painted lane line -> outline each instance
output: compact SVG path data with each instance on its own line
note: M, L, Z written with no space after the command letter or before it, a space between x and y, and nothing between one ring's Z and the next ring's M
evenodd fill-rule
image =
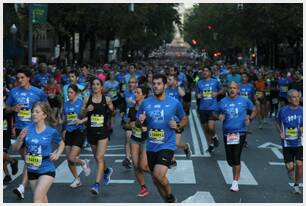
M286 164L283 162L269 162L270 165L275 165L284 166Z
M213 197L210 192L201 191L197 191L195 194L187 198L186 200L182 201L182 203L215 203L215 201Z
M206 151L208 148L208 146L205 135L203 131L202 126L200 123L200 121L197 115L196 110L193 109L192 111L194 119L195 118L194 120L196 124L200 138L202 144L203 154L206 157L210 157L211 155Z
M69 170L68 164L67 160L64 160L56 169L56 177L55 175L54 183L72 183L74 179L74 178L70 171ZM81 165L76 167L77 171L78 176L82 171Z
M259 148L275 148L282 149L282 146L274 143L268 142L267 142L259 146L257 147Z
M283 159L283 155L279 150L278 148L271 148L272 152L276 155L278 159Z
M135 180L115 180L114 179L110 180L110 183L113 184L134 184L135 182Z
M194 149L194 154L197 155L201 155L201 153L198 140L197 134L195 128L193 119L192 114L192 112L190 116L189 114L189 122L192 138Z
M255 179L246 165L242 160L241 163L241 173L239 183L241 185L258 185L257 181ZM231 184L233 180L232 172L232 168L227 164L227 161L220 160L216 161L218 162L219 168L220 168L226 183L229 184Z
M171 184L196 184L196 180L195 177L193 164L192 160L176 160L177 162L177 167L175 168L169 169L167 175L168 179Z

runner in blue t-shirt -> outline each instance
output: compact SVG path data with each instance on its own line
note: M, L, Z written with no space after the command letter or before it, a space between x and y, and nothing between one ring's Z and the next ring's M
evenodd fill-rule
M228 87L229 92L229 96L223 98L218 104L218 108L217 110L219 114L219 120L223 122L223 136L227 160L228 164L232 167L233 171L233 181L230 190L235 192L239 192L238 182L240 178L240 173L241 169L240 160L242 150L246 136L247 128L251 121L255 116L255 108L253 104L250 100L240 96L238 96L239 89L239 85L235 82L231 82Z
M199 80L196 86L196 97L200 100L199 105L200 121L203 126L206 138L209 145L207 151L208 152L213 152L215 148L219 146L219 141L216 135L215 126L215 122L216 118L214 112L217 108L217 96L224 93L222 86L218 80L211 78L212 70L208 67L203 67L200 72L203 74L203 79Z
M299 184L302 180L303 174L303 108L299 104L299 91L292 89L288 91L288 99L289 105L283 106L280 110L278 116L276 125L281 139L283 150L284 161L286 165L287 171L290 179L294 181L294 187L293 185L294 192L298 194L302 194L299 188ZM296 167L294 166L296 162Z
M85 86L82 85L77 83L79 74L78 73L76 70L70 70L68 74L70 83L65 85L63 88L63 94L64 102L68 101L68 87L73 84L73 85L77 85L79 91L78 98L79 98L83 100L84 95L85 96L89 96L89 93L84 91L85 90Z
M48 203L47 193L54 179L55 175L55 167L53 161L58 160L60 156L64 149L65 145L59 134L56 129L50 127L47 123L51 123L53 121L51 113L51 109L48 103L44 102L37 102L33 107L33 123L29 124L27 127L22 130L14 146L17 150L25 143L26 150L25 165L27 169L28 178L33 192L33 203ZM56 143L60 146L52 153L52 143Z
M38 87L43 89L43 87L46 87L48 83L48 82L51 77L50 73L47 72L47 67L46 63L41 63L40 66L39 71L40 69L39 73L37 73L34 77L32 81L33 84L38 86Z
M176 130L182 128L186 125L188 120L181 104L177 100L166 95L165 90L167 78L164 74L156 74L153 78L154 97L149 97L142 102L138 111L137 116L142 124L146 119L148 132L147 135L147 155L149 168L155 185L158 189L163 199L169 203L177 201L173 194L166 175L176 148ZM174 120L175 116L179 118L179 124Z
M30 85L31 72L28 68L24 67L19 68L16 73L16 77L19 86L11 90L9 95L6 101L7 111L10 112L14 112L15 118L15 133L17 137L20 134L21 130L30 124L32 120L31 110L34 104L39 101L47 101L47 97L42 90ZM25 198L24 197L24 190L28 182L26 168L24 167L23 173L22 184L18 185L20 186L12 191L21 199ZM25 149L24 145L20 148L19 152L23 160L25 153Z
M62 112L65 117L65 128L64 132L65 142L65 148L67 156L68 161L68 165L71 172L75 179L70 185L71 188L76 188L82 185L79 176L77 172L76 165L81 165L86 176L90 176L89 160L87 159L83 160L79 158L80 153L82 147L85 140L85 125L81 121L83 114L81 114L83 107L83 101L77 97L78 89L76 85L73 84L68 87L68 101L65 102L63 108L63 112Z
M287 97L287 93L292 83L292 80L287 77L286 78L284 74L281 74L281 76L278 81L279 97L279 99L280 107L288 103Z

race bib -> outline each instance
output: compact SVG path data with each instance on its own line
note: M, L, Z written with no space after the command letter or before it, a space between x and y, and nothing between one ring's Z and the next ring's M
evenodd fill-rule
M296 128L287 128L286 127L285 132L286 139L291 139L289 140L297 139L299 135L298 134L298 129Z
M126 89L126 84L123 84L122 87L122 91L125 91Z
M109 92L109 96L112 98L117 96L117 91L115 90L110 90Z
M280 89L281 92L287 92L288 91L288 87L286 86L281 86Z
M149 137L151 140L151 142L156 143L160 143L158 144L164 143L164 141L165 137L164 132L163 130L155 129L151 129L149 132Z
M91 115L91 127L103 127L104 125L104 116L102 115Z
M265 95L266 93L266 96L268 96L270 95L270 91L266 91Z
M135 127L133 128L132 129L132 135L137 138L141 138L142 137L142 133L141 128Z
M261 91L257 91L256 94L256 96L260 98L263 97L263 92Z
M248 93L246 92L242 93L241 92L241 96L245 98L248 98Z
M278 104L278 98L273 98L272 100L272 104Z
M230 133L228 134L227 135L227 145L235 145L240 143L240 134L238 133Z
M29 109L21 109L18 113L17 115L21 121L31 121L31 110Z
M33 155L27 154L26 157L26 163L27 163L29 168L34 169L38 169L42 162L42 156L38 155Z
M7 129L7 120L3 120L3 130L6 131Z
M204 89L203 94L204 99L211 99L212 97L212 91L210 90L205 90Z
M68 124L74 124L74 123L77 119L77 113L73 112L75 113L68 113L66 116L66 117Z

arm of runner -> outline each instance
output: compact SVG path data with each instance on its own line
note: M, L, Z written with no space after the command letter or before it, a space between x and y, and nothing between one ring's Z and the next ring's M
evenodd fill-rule
M17 151L18 150L20 149L24 142L24 139L28 131L28 128L24 128L20 133L19 136L18 136L16 141L13 145L13 149Z
M60 155L61 155L65 148L65 144L63 140L61 140L57 149L51 154L50 159L51 161L55 161L59 159Z

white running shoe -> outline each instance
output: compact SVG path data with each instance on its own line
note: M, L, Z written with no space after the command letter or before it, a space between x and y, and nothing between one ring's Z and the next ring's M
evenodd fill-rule
M85 176L89 176L91 172L91 170L89 166L89 159L85 159L84 162L85 162L82 166L82 168L85 174Z
M14 189L13 191L20 199L24 199L24 187L21 183L21 185L19 185L19 187Z
M231 185L230 190L234 192L238 192L239 190L238 181L234 180L232 183L232 187Z
M80 178L75 178L74 180L70 185L71 188L76 188L81 186L82 184L80 180Z
M298 185L294 186L293 187L293 192L296 194L302 194L302 193Z

